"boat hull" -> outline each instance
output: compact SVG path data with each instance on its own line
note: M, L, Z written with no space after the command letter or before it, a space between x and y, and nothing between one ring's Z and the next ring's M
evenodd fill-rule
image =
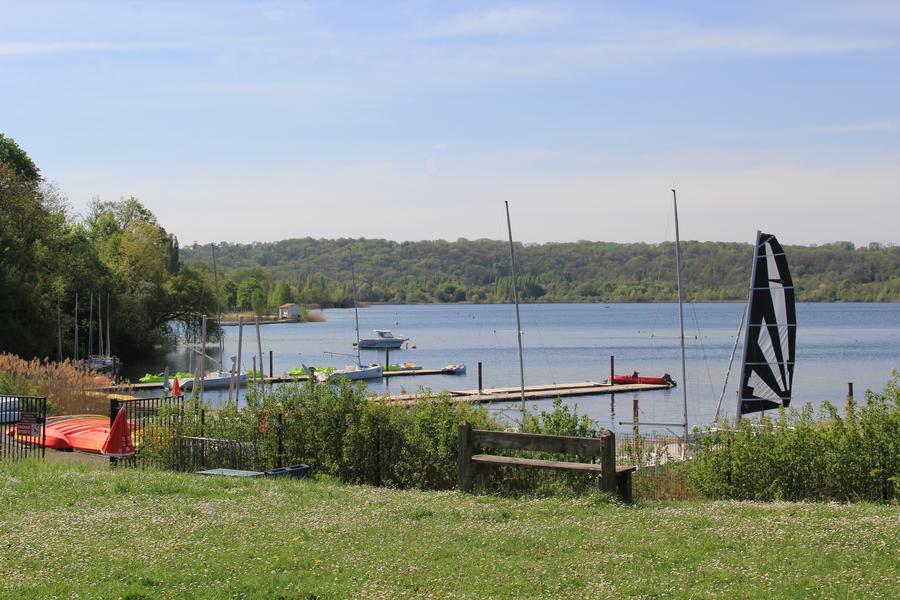
M359 341L359 349L397 349L401 348L403 344L407 342L408 338L380 338L376 339L363 339Z
M611 378L610 383L614 385L641 384L650 385L665 385L673 388L676 384L668 374L663 375L665 376L659 377L633 376L629 375L613 375Z
M364 365L359 367L354 367L337 370L328 375L326 381L331 382L337 381L344 379L353 381L358 380L379 379L383 377L383 368L380 366L368 366Z

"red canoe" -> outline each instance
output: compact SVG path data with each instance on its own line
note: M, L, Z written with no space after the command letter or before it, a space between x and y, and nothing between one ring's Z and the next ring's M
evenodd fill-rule
M667 372L661 377L653 377L641 376L636 373L632 375L612 375L610 383L613 384L637 384L660 385L665 385L671 387L675 387L676 383Z

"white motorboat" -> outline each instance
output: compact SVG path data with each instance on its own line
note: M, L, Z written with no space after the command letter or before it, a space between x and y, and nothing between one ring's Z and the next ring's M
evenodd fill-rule
M203 389L213 389L228 388L232 377L232 372L218 370L208 372L203 379ZM192 389L194 380L193 378L178 382L181 388L187 390ZM240 373L238 379L238 385L242 386L246 384L248 379L246 373Z
M358 340L358 348L363 349L398 349L410 338L399 336L394 336L390 330L376 329L374 331L375 337L362 339Z
M359 364L357 365L350 365L342 369L338 369L328 374L317 372L316 375L319 381L335 382L342 379L353 380L381 379L383 375L383 367L377 364L367 365Z
M462 375L466 373L466 364L460 364L452 363L441 369L441 374L458 375Z

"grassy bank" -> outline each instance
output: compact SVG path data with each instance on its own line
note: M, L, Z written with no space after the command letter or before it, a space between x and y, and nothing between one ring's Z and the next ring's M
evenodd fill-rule
M239 480L126 469L115 470L25 462L0 466L0 597L279 597L553 597L890 597L900 586L900 507L895 505L705 502L620 506L591 495L576 498L514 499L443 492L402 491L315 481Z

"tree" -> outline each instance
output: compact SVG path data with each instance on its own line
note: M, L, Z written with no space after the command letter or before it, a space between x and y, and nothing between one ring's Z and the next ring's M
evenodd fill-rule
M36 184L41 180L40 171L32 160L18 145L12 138L6 137L0 132L0 164L5 165L9 168L19 182L32 185Z
M237 308L243 310L251 309L254 295L257 292L262 293L262 286L258 280L254 277L250 277L243 280L238 287L237 292Z

